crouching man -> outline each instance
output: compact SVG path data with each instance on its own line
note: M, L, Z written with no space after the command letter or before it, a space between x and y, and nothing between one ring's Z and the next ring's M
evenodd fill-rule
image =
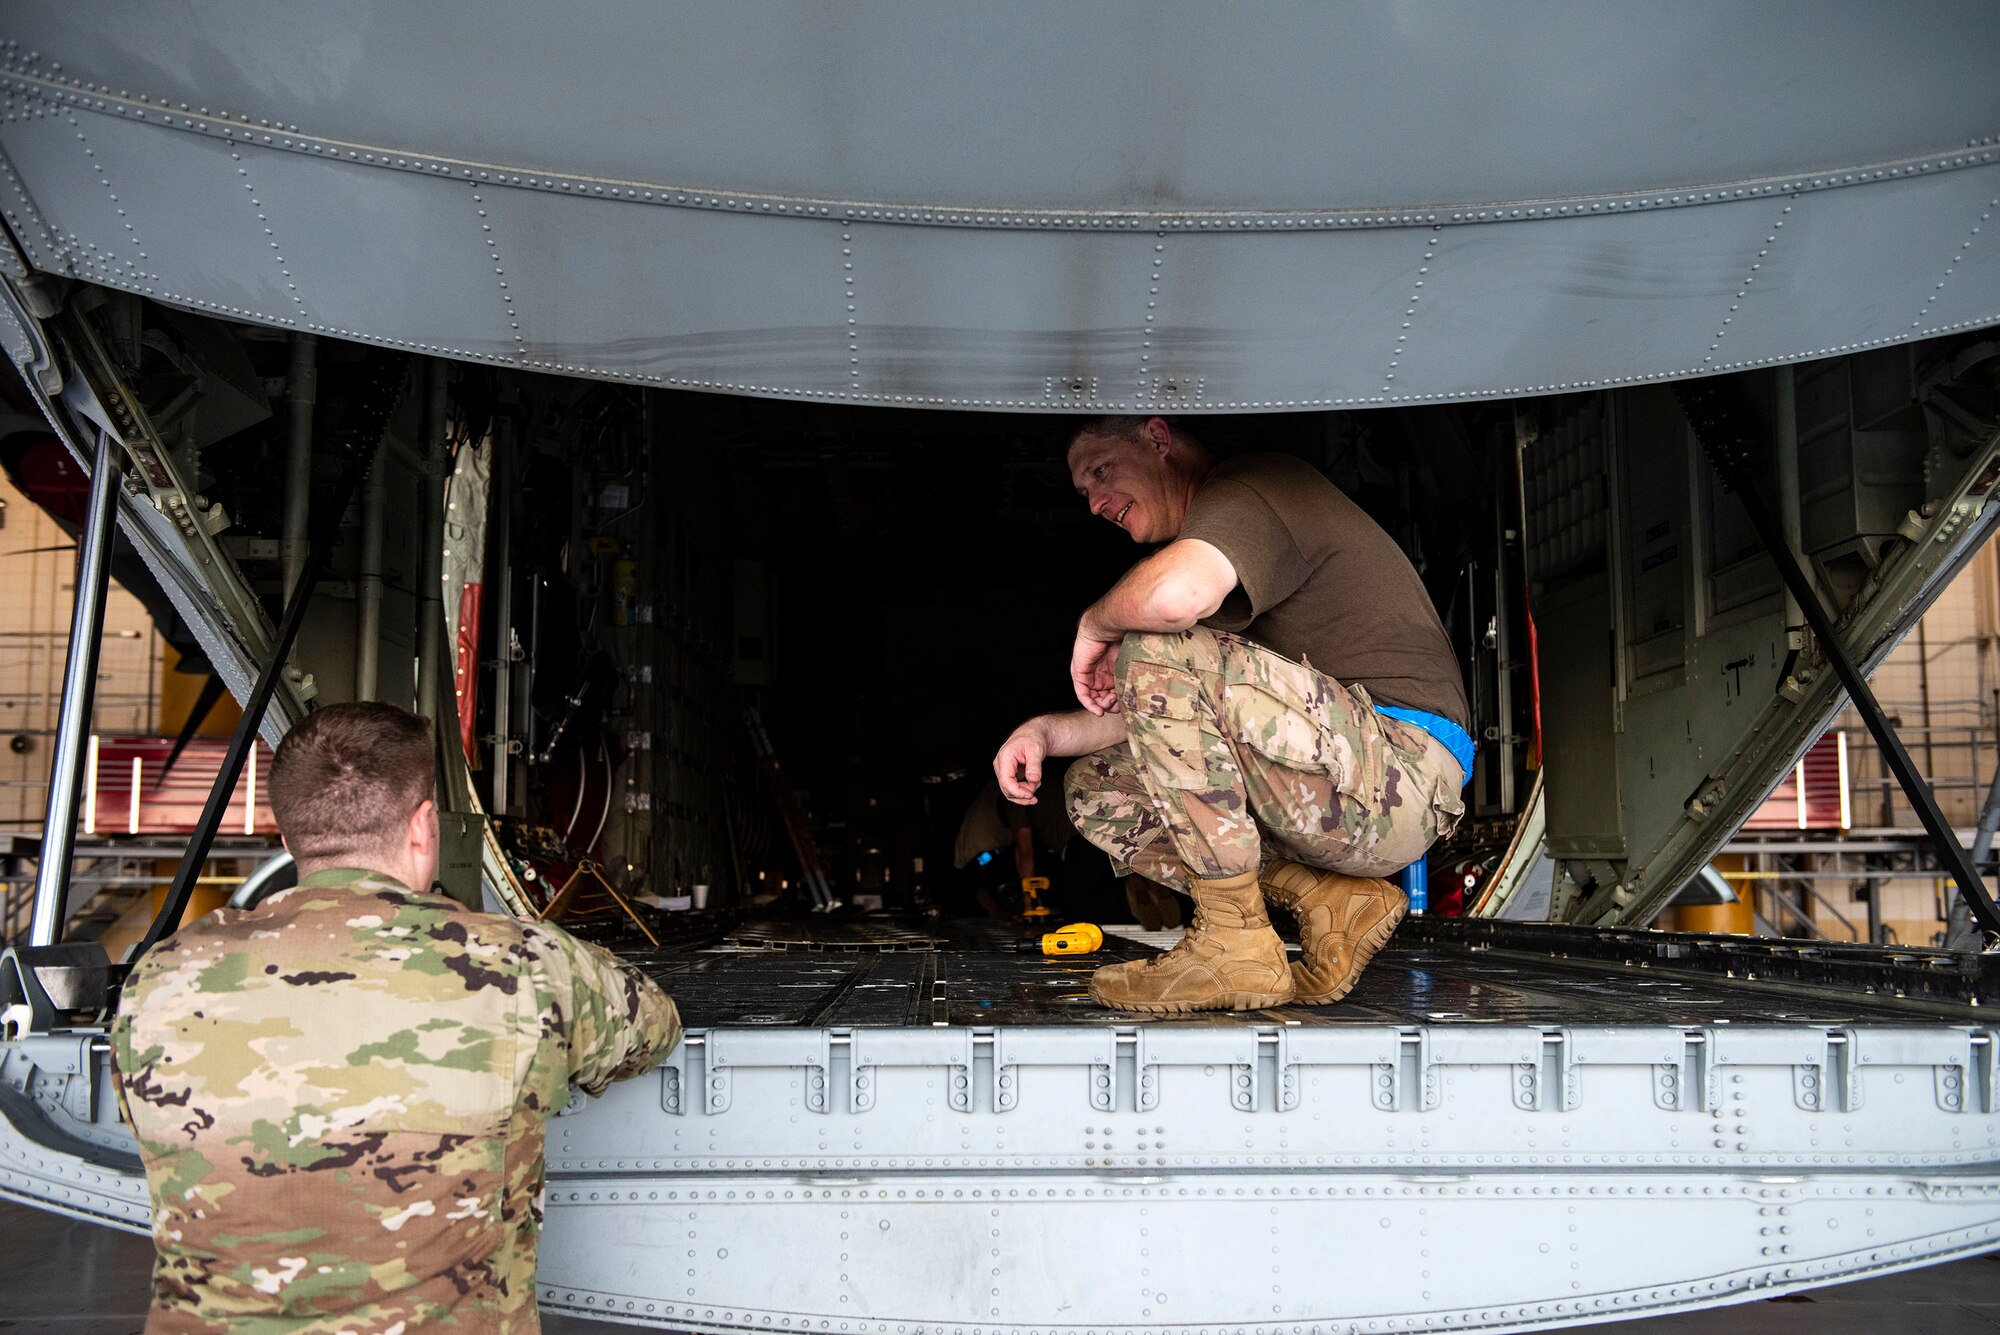
M1092 510L1142 544L1162 544L1081 616L1070 671L1082 711L1040 716L1017 727L994 758L1002 793L1015 802L1035 802L1048 756L1080 756L1065 781L1067 812L1082 834L1124 868L1192 896L1195 925L1172 951L1146 960L1105 966L1093 976L1092 996L1107 1007L1159 1014L1341 999L1407 912L1404 894L1384 877L1417 859L1463 815L1460 793L1473 761L1463 684L1445 633L1419 576L1388 535L1311 466L1284 455L1254 453L1219 464L1183 429L1162 418L1093 418L1074 435L1067 455L1073 482ZM1302 929L1301 961L1292 968L1266 914L1267 900L1293 912Z
M431 725L391 705L327 706L293 728L277 751L270 777L270 802L302 881L250 911L222 910L175 933L139 962L124 986L112 1037L121 1101L140 1142L154 1217L153 1335L239 1331L397 1335L431 1329L536 1332L535 1266L542 1215L545 1122L576 1085L593 1094L656 1063L680 1037L676 1007L648 977L554 927L473 912L432 890L439 849Z

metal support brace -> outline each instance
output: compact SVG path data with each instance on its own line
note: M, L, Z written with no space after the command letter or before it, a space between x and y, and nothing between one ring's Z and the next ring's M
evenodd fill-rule
M83 781L83 753L91 719L107 588L117 493L117 475L110 433L101 429L96 434L88 512L78 539L78 558L74 606L38 868L29 944L48 947L57 943L63 927L76 821Z
M1730 387L1713 379L1679 383L1674 390L1692 429L1725 487L1737 495L1762 543L1798 603L1817 642L1879 746L1886 761L1979 924L1987 932L2000 934L2000 910L1989 894L1964 846L1960 844L1845 644L1809 576L1791 552L1782 529L1757 487L1751 459L1762 456L1761 430Z
M371 469L365 486L362 506L360 566L357 584L357 619L355 693L357 701L379 700L380 632L384 584L383 573L384 517L386 506L386 485L384 469Z
M283 596L289 601L296 593L309 551L314 411L317 400L316 335L295 332L291 337L291 352L287 383L289 426L281 551Z

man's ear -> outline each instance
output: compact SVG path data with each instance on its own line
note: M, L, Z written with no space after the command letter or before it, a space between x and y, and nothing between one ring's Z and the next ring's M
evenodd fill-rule
M435 845L439 839L436 817L436 802L432 799L426 799L411 814L406 830L409 847L421 853L428 853Z
M1172 442L1172 433L1170 425L1161 417L1152 417L1147 419L1142 428L1142 432L1150 446L1159 454L1163 456L1170 450Z

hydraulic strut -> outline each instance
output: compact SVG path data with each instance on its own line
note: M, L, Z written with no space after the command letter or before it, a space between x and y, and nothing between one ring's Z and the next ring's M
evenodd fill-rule
M1984 930L2000 936L2000 912L1984 885L1970 855L1957 838L1842 639L1813 582L1788 545L1781 526L1757 486L1755 461L1764 456L1764 433L1732 384L1709 379L1678 383L1674 390L1688 421L1719 479L1735 494L1801 610L1818 643L1864 721L1975 919Z
M119 474L110 434L101 428L96 432L87 516L79 532L74 605L40 855L29 944L38 947L54 946L60 938L65 913L70 864L74 850L76 817L84 780L81 760L91 720L114 532Z

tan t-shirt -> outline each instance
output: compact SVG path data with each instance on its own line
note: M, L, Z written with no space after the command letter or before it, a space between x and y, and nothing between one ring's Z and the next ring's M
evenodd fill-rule
M1461 673L1436 610L1417 572L1394 542L1360 507L1309 464L1287 455L1252 454L1223 461L1197 489L1179 536L1209 542L1231 561L1240 582L1205 625L1241 634L1346 685L1362 685L1376 703L1433 712L1466 726L1470 718Z

